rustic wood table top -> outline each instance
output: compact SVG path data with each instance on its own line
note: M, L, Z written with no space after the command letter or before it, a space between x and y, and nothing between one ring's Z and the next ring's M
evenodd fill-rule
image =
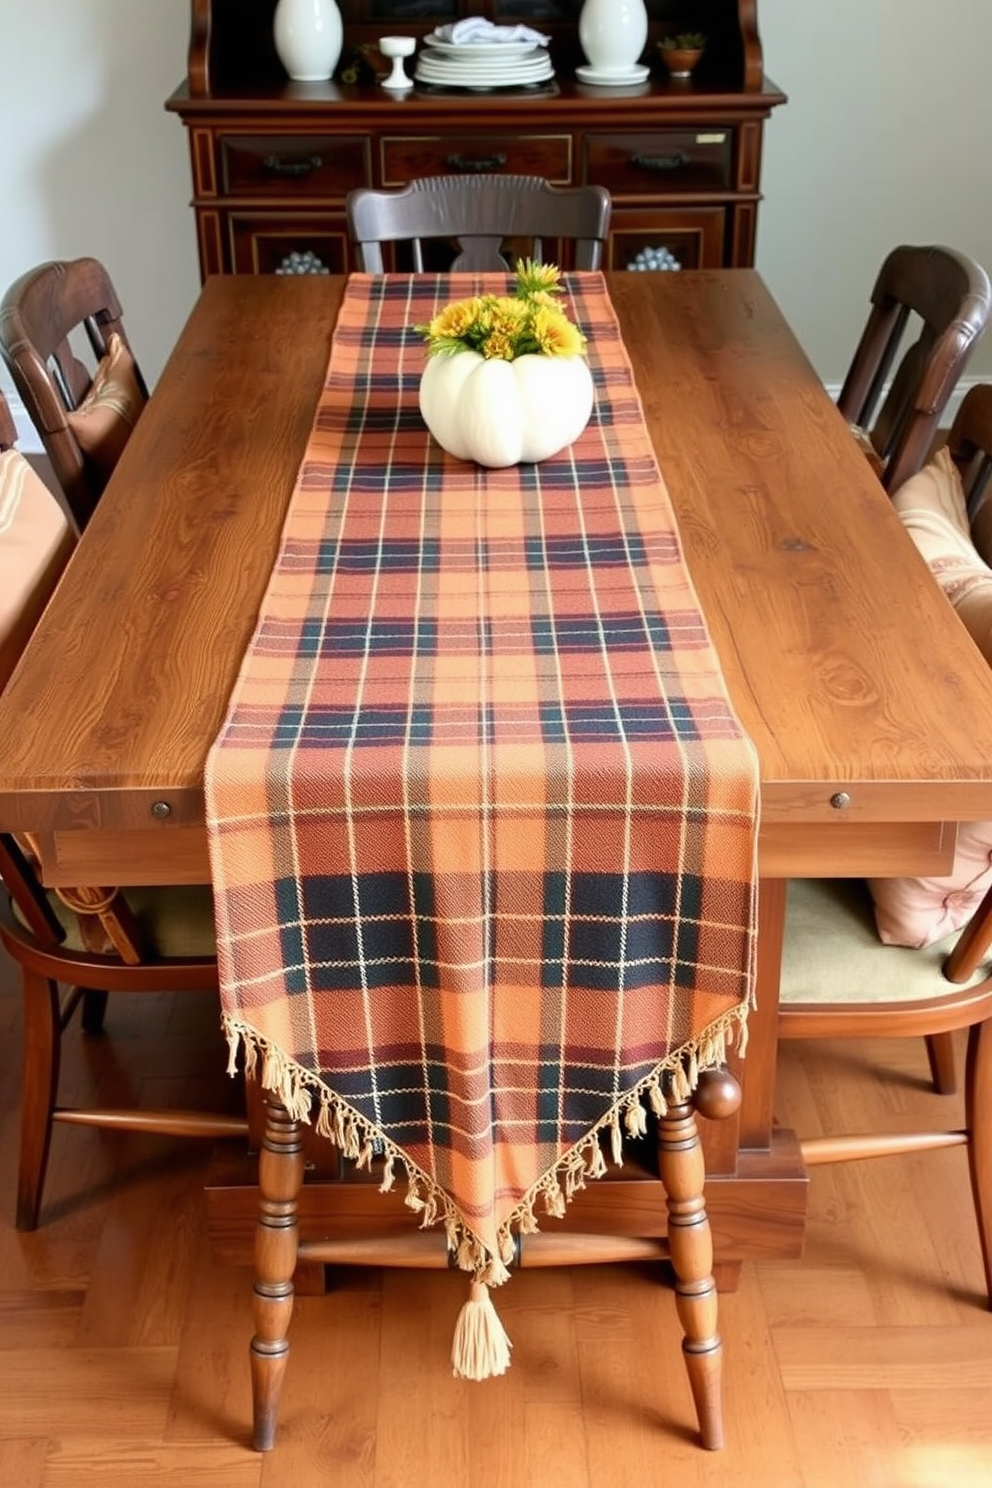
M809 871L898 872L921 867L949 845L941 821L992 816L992 762L983 743L992 700L989 672L920 560L775 303L754 270L607 276L660 464L678 515L686 555L740 718L758 747L762 771L761 869L765 876ZM51 881L100 880L125 857L132 880L208 877L203 824L203 764L222 717L269 574L326 362L344 279L249 276L208 280L94 518L0 706L0 825L38 831Z

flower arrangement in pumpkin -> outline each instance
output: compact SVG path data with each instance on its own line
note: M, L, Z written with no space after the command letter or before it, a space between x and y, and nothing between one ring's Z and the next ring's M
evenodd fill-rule
M458 458L493 467L543 460L574 441L589 420L593 402L593 378L583 355L587 340L556 298L563 293L559 268L527 260L519 265L513 294L483 294L455 301L441 309L428 324L413 327L426 343L428 360L420 381L419 406L428 428L444 449Z
M453 302L442 309L427 325L414 327L426 340L429 356L451 356L471 349L485 358L512 361L523 355L566 357L581 355L587 340L555 297L563 294L560 271L556 265L538 264L527 258L517 270L514 295L485 294Z

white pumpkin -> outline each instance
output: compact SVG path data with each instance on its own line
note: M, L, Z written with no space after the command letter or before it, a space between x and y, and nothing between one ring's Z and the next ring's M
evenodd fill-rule
M467 350L451 356L440 355L429 357L420 381L419 406L427 427L444 449L458 458L495 468L546 459L575 440L589 420L593 404L593 380L584 357L553 357L528 353L511 361L484 358L478 352Z

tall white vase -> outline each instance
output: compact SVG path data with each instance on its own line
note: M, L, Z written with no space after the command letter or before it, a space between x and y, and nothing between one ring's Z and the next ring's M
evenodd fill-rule
M278 0L275 11L273 35L276 51L290 78L297 81L322 81L330 78L338 62L342 47L342 19L336 0Z
M648 19L644 0L585 0L579 19L579 39L591 69L598 73L629 74L636 66L647 41Z

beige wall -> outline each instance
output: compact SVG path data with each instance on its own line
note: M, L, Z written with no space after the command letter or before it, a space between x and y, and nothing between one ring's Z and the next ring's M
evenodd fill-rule
M767 132L757 263L826 383L839 383L865 312L867 290L882 255L896 241L946 241L971 252L992 270L992 0L822 0L760 0L759 13L768 71L791 100L772 116ZM4 87L0 95L0 137L4 142L4 184L0 239L0 286L40 259L92 253L106 262L120 291L131 331L150 378L156 378L198 289L185 134L162 104L184 73L190 0L0 0L4 42ZM927 44L936 29L957 43L948 63L931 60ZM977 352L970 372L992 376L992 333Z
M840 382L865 313L865 298L875 271L888 248L899 242L944 242L973 254L992 274L992 0L798 0L759 0L758 10L767 72L789 96L789 103L774 114L766 132L757 262L825 382ZM968 377L992 375L992 335L989 331L968 368ZM935 34L953 43L945 57L931 50Z

